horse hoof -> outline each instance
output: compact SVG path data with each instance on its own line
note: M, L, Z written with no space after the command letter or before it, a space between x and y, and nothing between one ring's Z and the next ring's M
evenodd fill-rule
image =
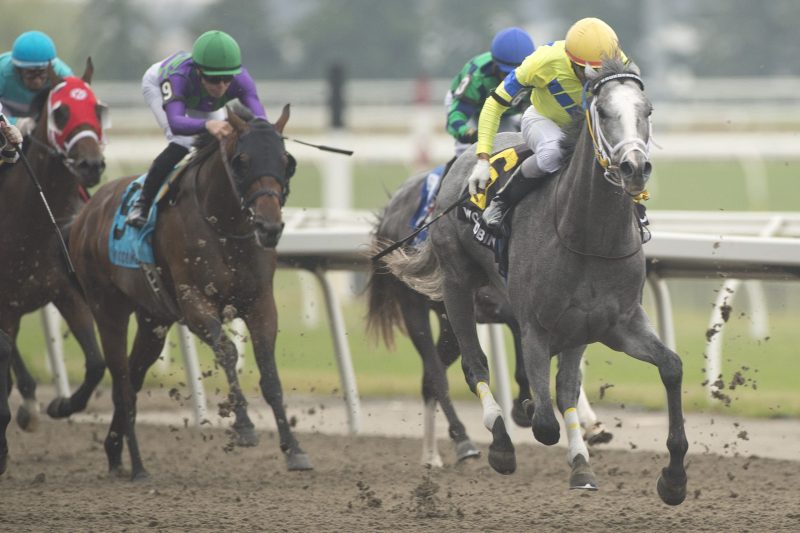
M47 408L47 414L52 418L66 418L72 414L70 399L63 397L58 397L51 401Z
M514 446L508 434L502 417L497 417L492 428L493 441L489 447L488 461L491 467L500 474L508 475L514 473L516 469L516 460Z
M470 458L475 458L480 456L480 451L469 438L455 443L455 448L457 461L460 462Z
M586 439L588 445L591 446L610 443L613 438L613 434L604 429L596 433L589 435Z
M680 504L685 500L686 494L686 479L684 475L683 482L670 482L666 467L664 468L657 481L657 491L660 497L665 504L673 506L676 506Z
M313 470L313 466L308 455L304 452L300 451L294 452L290 451L286 453L286 458L287 466L289 471L304 471Z
M528 414L526 409L523 406L523 402L518 399L514 399L512 407L511 414L512 419L517 426L525 428L531 427L531 418Z
M38 403L34 400L27 399L18 407L17 418L17 422L21 429L28 432L36 432L39 426L39 410Z
M142 469L134 473L132 473L131 478L130 477L131 482L139 482L144 481L149 479L150 477L149 473L146 470Z
M254 427L249 426L245 427L234 427L237 436L235 442L236 446L243 447L254 447L259 444L260 438Z
M540 443L547 445L553 445L559 442L560 436L560 428L552 412L547 419L542 420L545 416L544 414L537 418L538 411L532 421L532 428L534 436Z
M599 489L598 488L595 476L585 457L581 453L573 459L572 466L572 471L570 476L569 487L571 489L575 489L595 491Z

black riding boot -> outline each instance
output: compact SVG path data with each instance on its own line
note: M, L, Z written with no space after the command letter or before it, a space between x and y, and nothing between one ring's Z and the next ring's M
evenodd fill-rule
M522 175L521 168L517 168L511 176L506 184L499 190L483 213L482 218L487 227L493 231L499 230L505 217L511 208L517 203L541 181L537 178L528 178Z
M166 149L156 157L148 172L143 185L141 194L131 207L126 219L126 223L134 227L141 228L147 221L152 203L166 177L183 158L188 153L188 149L175 143L169 143Z

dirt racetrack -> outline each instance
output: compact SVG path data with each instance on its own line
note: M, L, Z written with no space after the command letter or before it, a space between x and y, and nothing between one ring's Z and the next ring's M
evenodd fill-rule
M686 501L675 509L662 504L654 491L657 474L667 462L663 453L611 450L595 451L592 461L601 489L595 493L568 491L564 450L517 443L518 471L512 476L501 476L490 469L485 458L486 444L479 445L485 456L462 465L429 470L420 465L420 440L408 438L354 437L301 433L297 436L314 463L314 472L287 473L273 432L265 432L258 447L226 451L228 440L224 430L139 425L138 433L150 479L136 483L108 476L102 441L107 431L107 425L44 420L37 434L22 433L12 420L8 433L11 452L9 469L0 479L0 531L343 531L612 531L800 531L800 462L751 457L729 457L697 453L688 456L689 491ZM453 454L449 442L439 443L445 463L452 466Z

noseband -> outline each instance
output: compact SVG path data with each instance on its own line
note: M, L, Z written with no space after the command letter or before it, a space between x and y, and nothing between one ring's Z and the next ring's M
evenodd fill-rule
M631 73L617 73L601 78L592 86L591 91L594 95L587 104L588 81L584 87L583 94L583 106L585 111L587 125L594 147L595 157L600 165L604 170L604 178L613 185L622 188L622 177L619 174L619 164L613 163L621 161L632 152L641 152L647 159L651 147L652 131L652 121L648 119L649 128L647 142L637 137L626 138L612 146L607 139L602 129L596 102L599 91L603 85L615 80L634 80L644 92L644 82L638 75Z

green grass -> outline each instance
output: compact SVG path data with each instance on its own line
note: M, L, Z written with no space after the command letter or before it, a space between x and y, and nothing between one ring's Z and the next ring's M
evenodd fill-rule
M725 330L724 382L729 383L737 370L746 378L746 384L725 392L733 399L728 407L717 401L708 402L703 385L705 362L703 354L708 317L718 286L713 282L670 280L679 351L684 363L684 404L687 409L762 416L800 416L800 389L796 385L800 369L796 348L800 342L800 329L795 326L800 293L793 283L765 283L770 304L770 339L750 339L749 319L744 296L735 302L733 315ZM277 346L278 365L286 392L341 394L332 342L322 309L315 325L303 320L301 281L320 306L323 301L313 278L286 270L279 272L275 281L280 324ZM751 207L746 197L744 174L737 163L684 163L669 162L656 164L650 209L746 210ZM399 337L394 353L371 343L364 333L365 302L361 297L344 302L347 330L360 393L364 396L419 396L422 364L406 337ZM655 367L595 345L588 350L585 388L593 402L657 409L664 408L664 392ZM403 165L355 165L355 207L377 209L385 203L388 191L394 190L412 171ZM799 161L774 161L767 164L769 210L793 210ZM24 319L19 344L33 372L42 383L50 379L44 363L44 347L38 315L30 315ZM320 205L321 177L316 168L302 165L293 181L289 205L314 207ZM148 386L186 387L178 347L173 346L169 367L154 366L148 379ZM67 338L65 345L70 382L76 384L82 375L82 356L73 338ZM258 373L249 347L241 377L245 390L257 391ZM453 397L469 397L458 362L449 371ZM223 373L214 371L205 382L207 391L226 390ZM111 168L107 175L116 176L142 171L147 163L126 168ZM203 346L200 350L202 370L215 370L210 351ZM608 384L603 399L599 398L601 389ZM173 330L169 341L174 344L177 338Z

